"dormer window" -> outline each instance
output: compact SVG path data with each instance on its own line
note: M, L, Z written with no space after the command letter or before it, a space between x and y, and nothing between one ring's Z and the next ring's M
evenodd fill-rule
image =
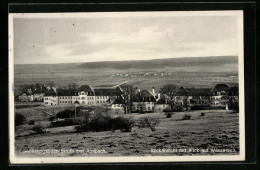
M85 95L85 92L81 92L81 95Z

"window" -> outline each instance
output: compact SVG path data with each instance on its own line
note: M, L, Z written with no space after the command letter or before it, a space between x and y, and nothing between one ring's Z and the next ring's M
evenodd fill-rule
M83 92L81 92L81 95L85 95L85 93Z
M85 101L82 101L82 104L85 104Z
M80 98L83 100L85 100L85 97Z

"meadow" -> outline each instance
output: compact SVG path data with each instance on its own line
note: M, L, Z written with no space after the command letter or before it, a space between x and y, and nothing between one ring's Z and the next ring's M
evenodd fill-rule
M152 117L157 118L161 121L154 132L149 128L141 128L134 126L130 132L123 132L119 130L114 131L92 132L75 133L74 126L59 127L51 128L50 125L49 116L41 112L37 111L37 107L31 108L16 109L18 112L26 116L27 119L36 119L35 124L40 124L46 129L46 133L42 134L31 134L30 129L33 125L24 124L16 127L16 133L15 146L16 154L22 156L120 156L175 155L220 155L239 154L239 128L238 124L239 114L228 110L210 110L183 112L177 112L173 114L171 118L166 118L164 113L131 114L130 116L136 121L140 120L144 117ZM151 149L196 149L200 150L205 149L229 149L233 152L224 153L220 152L208 152L204 153L198 152L184 152L162 153L157 153L151 152ZM28 153L27 150L45 150L47 149L59 150L59 152L47 154L37 153ZM46 111L54 111L51 113L55 114L60 110L64 109L64 107L54 106L55 108L41 106L37 106ZM87 152L88 149L105 150L105 153L97 154ZM70 152L64 153L60 150L85 150L81 153ZM181 120L186 113L191 116L190 120ZM200 116L202 111L205 116Z

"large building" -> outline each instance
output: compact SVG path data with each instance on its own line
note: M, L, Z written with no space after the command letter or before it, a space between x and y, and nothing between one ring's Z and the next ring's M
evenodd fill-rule
M59 89L57 90L51 89L45 94L44 99L44 105L73 105L75 102L80 104L81 105L101 105L108 104L112 103L115 99L121 96L122 90L120 87L113 88L95 89L92 87L88 85L83 85L74 91L72 91L68 89Z
M146 89L141 89L143 90L137 89L137 93L136 94L133 98L132 103L132 112L154 112L154 108L156 100L155 97L155 93L153 90L152 92Z

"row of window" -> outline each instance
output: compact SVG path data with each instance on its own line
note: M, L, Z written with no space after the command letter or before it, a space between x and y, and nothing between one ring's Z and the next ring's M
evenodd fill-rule
M72 96L61 96L58 98L63 99L72 99Z
M72 101L60 101L60 103L72 103Z

